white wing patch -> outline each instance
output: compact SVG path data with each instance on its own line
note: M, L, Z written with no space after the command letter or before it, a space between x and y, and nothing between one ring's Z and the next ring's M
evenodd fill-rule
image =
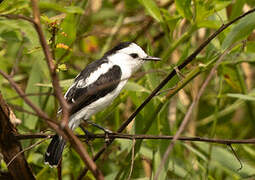
M90 84L94 83L101 75L106 73L108 72L111 67L112 69L113 64L111 63L104 63L99 67L98 67L96 71L89 73L91 74L87 77L82 78L79 80L74 82L69 88L66 92L64 96L65 99L67 99L67 97L72 88L84 88ZM73 98L71 99L72 103L75 103L75 101ZM62 109L60 109L58 113L62 112ZM79 74L78 74L75 79L81 75Z
M101 75L106 73L108 72L111 67L112 69L113 64L111 63L105 63L103 64L99 67L98 67L96 71L92 72L86 79L82 79L77 82L77 86L75 87L79 88L83 88L89 85L90 84L94 83Z

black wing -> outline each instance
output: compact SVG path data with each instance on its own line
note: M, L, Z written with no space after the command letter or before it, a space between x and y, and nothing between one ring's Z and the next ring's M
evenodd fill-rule
M75 94L76 94L77 84L80 80L84 80L85 83L86 78L88 78L92 72L96 71L102 64L107 63L107 59L102 58L102 59L97 60L93 62L86 66L84 70L82 70L80 74L76 77L74 83L72 85L67 91L65 95L65 97L66 101L70 104L73 103L72 100Z
M121 77L121 70L119 66L115 65L109 69L106 73L101 75L94 83L90 84L89 85L82 88L77 87L78 80L82 80L82 73L89 73L87 72L83 72L77 77L75 81L76 83L72 86L69 89L65 96L68 103L72 104L72 106L70 114L76 113L84 107L88 105L109 93L113 91L118 85L120 81Z

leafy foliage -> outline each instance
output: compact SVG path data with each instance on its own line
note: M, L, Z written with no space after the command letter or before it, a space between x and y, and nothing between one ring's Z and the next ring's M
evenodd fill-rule
M89 1L85 0L61 1L41 0L39 4L43 29L54 55L54 60L58 65L58 72L64 92L78 73L90 62L102 56L104 52L120 41L137 41L149 54L163 58L160 63L147 63L129 82L125 89L110 107L92 117L92 121L114 131L121 125L169 72L189 55L217 28L255 6L253 0L242 0L238 1L226 0L205 1L201 0L177 0L173 1L153 0L107 0ZM233 25L214 39L196 59L177 76L170 81L167 85L136 117L134 122L124 132L135 134L174 135L183 119L189 106L196 96L203 82L216 61L219 53L236 43L234 47L224 59L217 70L217 74L207 87L195 110L183 135L228 139L240 139L251 138L255 137L254 90L255 34L254 30L254 12ZM0 68L12 76L15 81L22 87L32 101L46 112L52 119L57 119L56 113L58 108L57 100L52 95L51 81L42 50L36 32L31 24L20 19L16 20L0 17ZM238 161L228 147L205 143L194 143L178 142L161 172L160 179L240 179L254 176L255 163L255 153L254 146L248 145L234 145L244 167L238 171L239 165ZM162 140L136 140L135 155L132 179L150 179L156 172L168 145L170 141ZM118 139L97 162L98 167L103 171L106 179L127 179L130 172L132 152L132 141ZM16 115L23 122L17 127L20 134L49 131L43 120L25 111L33 111L17 95L4 78L0 76L0 89L8 104L12 105ZM57 179L57 171L43 164L43 156L49 142L47 141L25 152L26 157L37 179ZM63 152L62 171L63 179L76 179L85 166L77 154L68 145ZM31 2L27 0L5 1L0 4L0 14L17 14L32 17ZM104 145L104 140L97 139L85 145L92 156ZM185 82L180 91L173 96L167 95L177 83ZM39 140L22 140L23 149ZM101 133L101 131L89 126L88 130L94 133ZM6 169L6 164L1 160L1 171ZM88 172L86 179L93 179L92 175ZM76 133L84 134L81 130L77 128Z

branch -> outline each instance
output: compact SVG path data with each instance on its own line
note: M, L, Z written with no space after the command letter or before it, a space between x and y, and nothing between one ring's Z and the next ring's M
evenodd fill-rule
M159 140L157 139L173 140L174 136L162 135L156 135L136 134L129 134L115 133L111 133L107 135L105 134L92 134L91 133L90 138L95 139L99 139L114 138L131 140L136 139L152 139ZM180 137L176 140L181 141L201 142L214 143L227 145L232 144L255 144L255 138L249 139L213 139L202 137ZM35 134L18 134L14 137L18 140L34 139L39 138L44 138L49 137L49 135L51 139L54 135L52 133L51 135L42 133L39 133ZM87 135L77 135L78 138L87 139Z
M22 19L31 23L34 24L34 22L32 18L21 15L11 14L0 14L0 17L4 17L10 19Z
M51 96L55 94L47 92L44 92L40 93L28 93L24 95L27 96L44 96L42 95ZM11 97L5 100L9 101L14 100L20 98L20 96L13 96L15 97Z
M16 154L15 153L15 157L14 155L11 160L10 160L6 166L9 167L12 162L19 156L24 153L24 152L29 150L40 144L46 140L49 139L49 136L40 141L35 143L28 147L24 149Z

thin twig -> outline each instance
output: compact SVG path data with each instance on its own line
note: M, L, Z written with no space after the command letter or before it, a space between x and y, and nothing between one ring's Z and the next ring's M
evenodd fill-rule
M214 139L202 137L180 137L176 140L181 141L201 142L214 143L227 145L230 144L255 144L255 138L251 139ZM108 133L108 138L114 138L131 140L136 139L153 139L158 140L156 139L173 140L174 136L162 135L157 135L137 134L130 134L114 133L110 133L109 135ZM53 134L49 134L37 133L35 134L20 134L16 135L17 140L22 140L40 138L44 138L48 136L52 137L51 138L55 135ZM90 137L93 139L105 139L107 135L103 134L90 134ZM88 138L87 135L77 135L78 138L86 139Z
M16 96L8 98L5 100L8 101L18 99L18 98L26 96L41 96L45 95L49 96L54 94L52 93L44 92L42 93L28 93L23 96Z
M33 24L34 24L34 22L32 18L21 15L13 14L0 14L0 17L4 17L10 19L21 19L29 22Z
M8 105L12 108L14 109L12 110L18 111L29 114L29 115L33 115L34 116L39 117L38 114L31 111L29 111L20 106L8 103Z
M228 145L233 153L235 157L238 161L240 163L240 167L236 170L239 171L243 168L243 165L240 159L237 154L233 148L231 144L228 144Z
M8 162L7 167L20 155L26 151L31 149L40 144L46 140L50 138L50 136L49 136L47 137L46 137L43 139L39 141L24 149L18 153Z

